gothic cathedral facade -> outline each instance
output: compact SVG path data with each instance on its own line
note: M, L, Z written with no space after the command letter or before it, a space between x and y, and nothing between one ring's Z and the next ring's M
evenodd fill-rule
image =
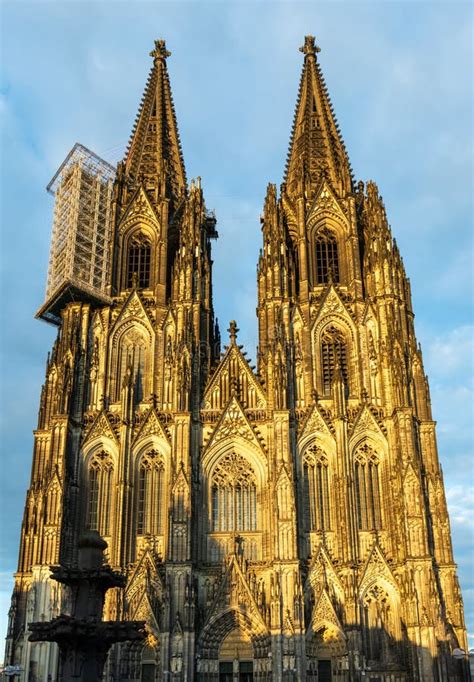
M58 337L48 358L35 438L31 484L27 495L7 640L6 663L22 665L21 681L40 682L57 679L56 645L28 643L28 623L68 612L68 594L50 579L50 565L76 562L78 539L85 528L97 529L108 543L108 563L127 574L127 588L111 592L104 617L147 621L147 644L117 645L108 657L106 681L283 680L403 682L459 681L469 679L465 663L452 653L467 648L462 601L452 552L448 514L421 351L416 340L409 282L375 182L355 183L321 70L314 38L308 36L302 49L304 60L285 175L279 192L269 184L261 220L263 243L257 271L259 340L256 369L249 364L232 321L223 353L213 310L211 241L217 237L215 216L206 209L199 180L187 184L167 66L165 42L156 40L152 66L125 158L115 169L82 148L75 148L55 181L56 204L47 299L38 315L58 325Z

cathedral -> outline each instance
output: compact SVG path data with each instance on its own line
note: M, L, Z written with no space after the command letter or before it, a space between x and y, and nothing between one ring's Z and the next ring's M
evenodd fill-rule
M315 39L308 35L301 50L303 63L283 184L268 184L261 220L262 244L257 270L258 364L253 368L239 340L237 323L231 320L223 342L214 314L211 244L217 237L215 214L206 208L200 179L187 182L168 70L165 41L155 41L150 72L124 159L115 168L77 143L48 186L55 203L46 299L37 316L58 327L57 339L48 357L34 440L32 475L22 523L19 562L9 616L5 664L21 666L20 682L59 681L57 645L29 642L29 623L69 613L71 597L67 589L50 579L52 565L76 566L79 536L87 529L97 530L107 543L107 564L126 575L126 587L108 592L103 618L146 621L146 642L115 644L108 657L104 679L108 682L194 681L435 682L468 680L466 633L427 381L415 332L410 286L376 183L355 181L320 66Z

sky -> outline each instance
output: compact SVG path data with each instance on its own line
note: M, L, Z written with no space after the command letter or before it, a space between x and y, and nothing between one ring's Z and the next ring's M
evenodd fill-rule
M254 359L256 340L256 266L261 240L259 219L268 182L281 184L302 64L299 48L306 34L314 34L321 49L320 61L356 178L377 182L412 285L416 329L429 379L450 515L455 557L458 564L471 646L474 646L474 596L473 373L472 144L473 98L472 5L466 1L287 2L254 1L174 2L107 1L5 2L0 3L1 246L0 367L1 374L0 661L17 555L22 512L30 474L33 437L46 356L55 336L55 328L33 318L43 300L49 249L53 200L44 189L76 140L115 164L123 154L151 64L149 55L154 39L164 38L171 53L168 64L188 178L201 176L207 206L216 210L220 237L214 247L214 300L222 331L234 317L240 328L239 340Z

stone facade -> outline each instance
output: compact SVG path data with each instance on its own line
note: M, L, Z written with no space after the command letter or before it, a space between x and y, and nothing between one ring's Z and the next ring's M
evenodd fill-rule
M118 165L112 200L113 230L109 304L76 295L62 304L58 337L48 361L35 440L31 486L28 490L8 633L6 663L23 665L23 681L56 680L56 645L27 643L27 624L68 611L69 596L48 578L50 564L75 565L79 535L87 528L98 530L108 543L110 566L127 574L126 590L110 590L104 611L107 618L147 621L147 644L118 644L109 656L106 679L130 682L157 680L372 680L396 682L468 679L467 666L452 657L454 648L467 648L462 603L451 546L449 522L421 349L416 341L409 283L375 183L355 183L318 61L314 38L305 38L304 60L285 177L279 193L269 184L262 217L263 246L258 265L258 368L251 367L238 341L235 321L230 324L228 346L220 353L220 336L213 314L211 240L217 236L214 216L206 210L200 180L187 184L167 69L165 42L156 41L152 67L125 159Z

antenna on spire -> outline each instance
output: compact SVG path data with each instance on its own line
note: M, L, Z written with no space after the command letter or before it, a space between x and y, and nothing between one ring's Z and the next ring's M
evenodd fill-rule
M306 57L307 56L312 56L316 57L316 54L320 52L321 50L315 41L315 37L310 35L309 36L305 36L305 40L304 45L299 48L300 52L304 53Z
M172 54L166 48L166 43L164 39L154 40L155 45L155 49L150 52L150 56L154 57L155 62L158 61L163 61Z

